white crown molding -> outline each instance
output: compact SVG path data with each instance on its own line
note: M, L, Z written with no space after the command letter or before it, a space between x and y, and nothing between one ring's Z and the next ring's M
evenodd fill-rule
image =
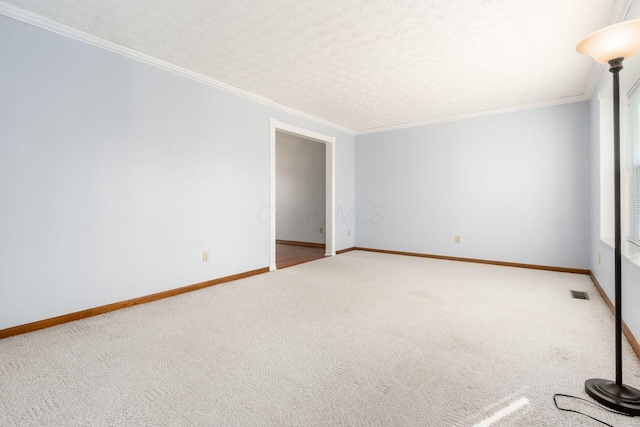
M403 124L370 129L366 130L356 131L356 136L361 135L410 128L429 125L446 122L477 118L480 117L504 114L514 112L525 110L529 110L559 105L580 102L590 100L584 95L581 95L554 100L503 108L470 113L461 115L445 117L437 119L414 122Z
M633 0L616 0L613 7L608 25L612 25L621 22L625 20Z
M403 129L440 123L474 118L478 117L494 115L539 108L591 100L604 72L607 68L606 65L599 64L595 64L588 80L584 95L565 98L537 103L505 108L472 113L432 120L428 120L403 124L358 131L354 134L359 135ZM616 0L612 10L608 25L612 25L621 22L625 20L633 0Z
M593 66L585 91L585 95L584 95L587 100L591 99L594 93L607 66L597 63L596 62Z
M284 105L274 101L216 80L134 50L100 38L34 13L15 7L0 0L0 14L5 16L64 36L132 59L191 79L262 104L334 129L352 135L356 134L354 130L345 127Z
M360 135L421 126L439 123L512 112L590 100L606 67L598 64L593 68L583 95L536 103L441 118L355 131L348 128L276 102L272 100L224 83L151 56L117 44L100 38L42 16L10 5L0 0L0 14L8 17L64 36L129 58L191 79L284 112L351 135ZM616 0L609 20L610 24L624 21L633 0Z

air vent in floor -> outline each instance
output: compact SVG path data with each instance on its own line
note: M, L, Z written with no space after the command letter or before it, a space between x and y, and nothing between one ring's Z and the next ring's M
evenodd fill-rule
M578 299L589 300L589 298L587 293L582 291L576 291L572 290L571 292L572 298Z

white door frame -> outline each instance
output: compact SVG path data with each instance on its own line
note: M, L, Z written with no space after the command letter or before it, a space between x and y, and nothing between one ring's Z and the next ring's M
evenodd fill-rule
M325 163L326 169L326 204L325 202L326 215L325 256L333 256L336 254L335 249L335 137L324 135L278 121L272 118L270 121L270 214L269 218L270 226L270 270L276 270L276 131L278 131L303 137L318 142L324 143L326 147L326 159Z

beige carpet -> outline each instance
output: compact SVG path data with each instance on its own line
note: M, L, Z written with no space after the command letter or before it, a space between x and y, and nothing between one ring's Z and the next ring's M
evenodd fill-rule
M20 336L0 340L0 426L189 426L193 425L294 426L600 426L584 416L557 411L551 397L557 392L584 396L583 381L592 377L614 378L613 318L587 276L353 251L349 253ZM582 410L618 426L640 425L640 418L630 419L601 412L584 404L562 401L565 405ZM625 382L640 388L640 364L625 340ZM571 290L588 291L591 301L571 299Z

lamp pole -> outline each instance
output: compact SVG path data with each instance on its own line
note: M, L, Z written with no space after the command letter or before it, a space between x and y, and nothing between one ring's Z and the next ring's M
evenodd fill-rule
M583 40L577 47L578 52L590 54L597 62L610 64L609 70L613 75L614 163L614 208L615 232L614 257L615 303L615 342L616 376L615 381L600 379L590 379L585 382L585 390L593 399L606 406L623 413L635 416L640 416L640 390L624 384L622 377L622 307L621 206L620 139L620 91L619 76L624 59L633 56L640 48L640 19L610 26L594 33Z
M609 61L610 68L609 70L613 75L613 99L614 143L614 205L615 227L614 271L615 277L615 335L616 371L616 385L623 386L622 375L622 307L621 246L621 196L620 151L620 117L619 84L619 73L623 68L622 63L624 58L617 58Z

